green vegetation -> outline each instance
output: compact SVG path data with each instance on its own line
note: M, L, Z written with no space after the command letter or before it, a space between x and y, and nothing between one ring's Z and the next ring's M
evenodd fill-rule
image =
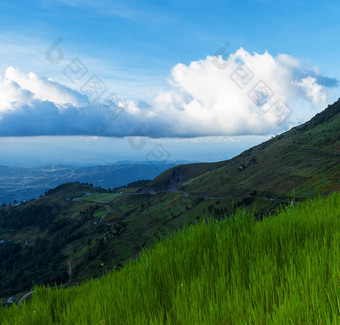
M47 191L44 197L15 206L11 205L0 207L0 248L0 296L4 298L28 290L34 285L66 282L71 283L101 276L113 269L119 269L133 259L138 258L140 251L151 246L155 239L206 218L222 219L232 216L235 209L242 208L248 213L253 213L259 219L275 211L282 205L288 205L294 189L299 202L319 195L326 196L335 191L340 191L340 101L327 108L308 122L246 151L232 159L218 163L185 165L170 169L152 181L141 180L119 188L108 190L88 184L68 183ZM72 267L71 276L69 270L69 263Z
M162 241L155 243L154 248L143 252L139 260L131 262L119 271L110 272L100 279L88 281L75 288L52 290L37 288L31 302L24 303L21 308L15 306L0 311L0 324L7 324L221 324L301 324L305 323L340 324L340 193L333 193L327 197L319 198L284 208L276 215L257 222L254 217L240 210L233 217L219 221L209 219L185 228Z
M0 271L1 275L0 284L0 291L2 296L8 296L14 293L17 293L33 286L34 284L49 283L53 282L62 283L67 281L67 274L66 269L63 265L65 257L60 250L64 242L55 242L46 238L38 237L33 246L25 245L9 242L0 245L0 258L1 262ZM46 265L43 267L40 265Z
M67 272L67 261L78 252L85 252L84 256L75 261L75 265L84 259L89 261L89 257L100 251L100 240L107 231L107 226L99 222L99 216L96 220L98 224L94 224L94 214L104 208L96 204L86 202L67 200L70 196L80 197L93 188L80 183L69 183L49 191L46 196L17 206L6 206L0 208L0 240L4 241L0 246L0 297L4 298L30 289L34 284L65 283L69 278ZM82 269L88 275L95 276L96 272L88 272L87 268ZM89 246L91 250L83 249ZM102 271L96 273L99 275Z
M261 197L280 198L284 200L289 197L294 189L298 199L304 199L321 194L328 194L334 191L340 191L340 100L332 105L309 121L248 150L229 160L221 162L208 164L193 164L178 166L164 172L146 186L155 191L161 190L166 191L175 189L195 195L217 197L249 197L256 198Z
M94 217L99 217L103 216L106 212L106 210L101 210L99 211L95 213L94 212Z
M92 194L82 199L83 200L89 202L99 203L103 204L107 204L111 202L117 197L121 194L118 193L102 193L98 194Z

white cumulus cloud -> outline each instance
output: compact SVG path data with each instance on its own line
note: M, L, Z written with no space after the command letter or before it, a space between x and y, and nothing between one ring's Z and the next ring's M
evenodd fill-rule
M83 95L78 92L51 80L44 79L33 73L23 74L19 70L12 67L8 67L5 73L5 79L10 80L17 83L21 88L30 91L33 95L34 99L37 99L43 101L49 101L53 102L58 105L69 104L76 106L82 106L88 104L89 102L86 96Z
M119 101L115 107L93 103L79 91L71 89L57 82L40 77L33 73L25 74L12 67L8 68L0 82L0 136L59 135L126 136L137 135L156 137L195 137L193 136L268 134L286 129L296 120L301 102L310 107L319 110L326 105L328 88L337 86L337 79L322 76L316 68L305 67L303 63L291 56L283 54L274 57L267 52L261 54L248 52L241 48L224 59L220 56L209 56L205 59L192 62L188 65L178 64L172 69L170 78L171 90L161 91L150 102ZM101 99L105 99L106 93Z

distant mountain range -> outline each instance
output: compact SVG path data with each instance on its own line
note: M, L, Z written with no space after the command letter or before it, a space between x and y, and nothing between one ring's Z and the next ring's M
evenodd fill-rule
M169 168L176 165L172 163L147 162L143 163L122 162L111 165L87 166L48 165L38 167L24 168L0 166L0 203L11 203L15 200L19 202L39 197L47 190L67 182L81 182L92 183L96 186L107 188L112 188L122 186L134 181L145 179L152 179Z

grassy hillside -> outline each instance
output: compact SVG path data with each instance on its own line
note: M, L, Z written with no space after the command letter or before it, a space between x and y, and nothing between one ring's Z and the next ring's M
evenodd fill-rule
M175 167L169 169L162 173L149 183L145 187L146 190L164 191L173 190L185 180L189 180L198 176L208 171L216 169L225 165L224 161L220 162L208 163L197 163L182 165Z
M194 195L228 197L267 197L282 198L292 196L292 189L300 199L322 194L327 194L340 189L340 100L317 115L310 121L246 151L232 159L216 164L194 164L175 167L165 172L156 178L147 186L153 190L171 190L175 187L179 190Z
M93 277L97 277L114 268L119 268L131 259L136 258L142 249L147 247L158 237L177 230L181 227L207 217L213 217L218 220L231 215L236 208L243 207L249 212L254 211L258 218L274 211L282 204L286 205L294 191L298 201L320 194L324 195L340 190L340 102L336 102L310 121L249 150L230 160L215 163L182 165L168 170L150 182L140 181L110 192L100 188L94 188L85 184L67 183L47 192L46 196L17 206L7 206L0 208L0 242L6 240L5 244L0 244L0 299L15 294L19 297L36 284L75 282Z
M113 201L119 194L117 193L109 193L105 194L92 194L81 199L88 202L98 203L107 204Z
M17 206L8 206L0 208L0 240L6 240L4 244L0 244L0 302L13 295L19 298L36 284L75 282L93 277L98 277L115 268L119 268L132 258L136 258L143 247L147 247L153 242L154 238L176 230L205 216L213 215L217 218L232 213L233 203L241 205L243 200L233 201L226 199L206 199L198 197L188 197L180 193L136 194L136 188L127 187L117 190L118 193L99 193L87 195L101 190L77 183L68 183L48 192L46 196ZM69 264L73 266L69 275Z
M327 197L319 198L295 205L291 205L274 216L256 222L254 218L239 211L232 217L219 222L210 219L189 227L156 244L154 248L143 252L139 260L131 263L121 270L110 273L100 279L89 281L76 288L53 290L37 288L31 302L23 304L21 308L15 306L0 311L0 324L184 324L300 324L304 323L327 324L340 324L340 295L339 291L340 269L340 193L333 193Z

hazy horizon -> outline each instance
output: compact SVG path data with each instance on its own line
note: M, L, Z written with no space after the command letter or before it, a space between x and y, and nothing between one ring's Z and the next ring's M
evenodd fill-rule
M123 161L138 162L144 162L157 161L160 163L177 162L211 162L229 159L233 157L252 146L257 145L271 137L269 136L221 137L190 139L155 139L135 137L133 138L117 138L85 137L75 136L73 137L40 137L5 138L0 138L0 165L12 167L27 167L40 166L52 164L57 164L80 165L84 166L109 164Z

